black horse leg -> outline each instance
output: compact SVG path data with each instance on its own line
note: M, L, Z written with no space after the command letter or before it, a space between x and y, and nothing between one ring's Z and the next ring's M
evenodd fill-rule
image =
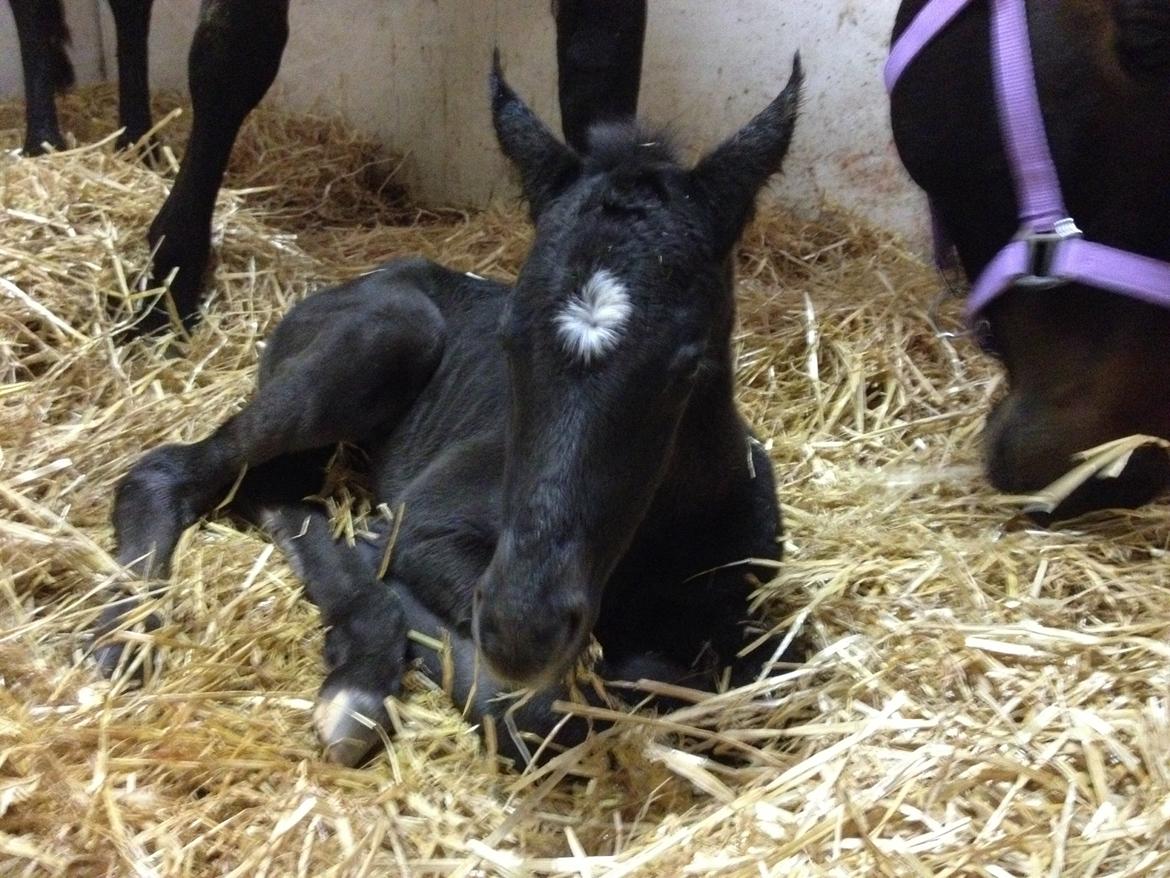
M142 580L162 580L168 577L171 558L181 534L223 499L244 468L257 468L288 455L331 446L341 441L361 442L385 429L405 411L438 362L444 343L442 318L411 272L426 270L426 263L404 263L335 289L316 294L296 306L274 332L265 350L258 393L241 411L200 442L159 446L143 456L117 486L112 514L119 562ZM96 631L98 663L111 674L121 659L123 643L107 639L136 607L136 599L118 593L102 612Z
M556 0L558 83L563 132L570 146L579 151L585 150L589 127L596 122L629 119L635 116L639 91L647 8L646 0Z
M259 521L282 549L305 584L308 598L320 607L327 629L325 658L330 671L319 692L313 723L329 759L347 765L361 764L391 731L384 700L398 693L405 661L413 661L433 681L446 685L454 704L482 733L491 726L498 753L520 767L543 760L584 740L591 726L590 720L554 711L554 703L572 698L563 683L538 691L519 692L494 677L478 657L474 641L430 610L402 580L379 581L375 574L382 547L351 548L332 539L323 511L303 504L291 504L260 512ZM694 673L659 657L642 655L599 670L606 678L634 680L648 678L687 685ZM580 692L591 705L603 703L597 693L587 687ZM663 709L674 706L661 699L655 705Z
M72 85L74 81L73 70L65 49L69 39L61 0L10 0L16 26L22 62L26 108L26 132L24 151L26 155L40 155L44 150L45 143L59 150L65 146L60 130L54 100L55 93Z
M189 57L188 76L192 102L192 129L174 186L151 226L147 239L154 250L153 285L159 287L177 270L168 290L181 323L189 327L197 318L199 296L209 259L212 212L234 142L243 121L274 82L288 34L288 0L204 0ZM135 328L140 334L156 331L171 322L164 302L156 302L141 314Z
M319 691L313 722L328 759L347 765L359 764L391 728L384 700L399 693L407 648L407 627L399 597L401 589L377 580L378 553L364 552L333 539L329 519L321 508L302 503L262 504L250 514L281 549L303 583L307 598L319 608L325 628L325 662L329 672Z
M152 126L148 72L148 37L153 0L108 0L115 22L117 49L120 124L123 129L116 142L117 148L122 149L138 142Z

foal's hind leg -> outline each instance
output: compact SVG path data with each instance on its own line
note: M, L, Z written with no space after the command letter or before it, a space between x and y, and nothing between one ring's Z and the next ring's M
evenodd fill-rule
M207 438L191 444L159 446L140 459L117 487L113 515L118 561L145 580L167 577L171 558L180 535L221 500L244 467L256 467L281 456L347 441L359 443L376 435L399 418L429 378L441 356L445 339L441 314L423 290L429 268L425 262L403 262L333 290L316 294L295 307L273 333L261 364L260 386L254 399ZM97 659L105 671L112 672L121 658L121 643L101 643L101 637L118 627L135 602L122 596L104 609L98 628Z

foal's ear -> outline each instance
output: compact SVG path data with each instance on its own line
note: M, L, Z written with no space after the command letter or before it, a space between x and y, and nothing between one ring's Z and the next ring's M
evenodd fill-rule
M580 161L576 154L556 138L515 93L503 78L498 49L493 54L493 65L490 80L493 120L498 142L504 154L519 170L524 194L534 221L551 201L573 181L580 169Z
M734 246L753 211L755 198L770 176L778 171L788 150L799 108L803 76L799 53L794 56L790 78L782 92L763 110L734 135L702 159L690 173L698 194L711 216L718 252L725 255Z

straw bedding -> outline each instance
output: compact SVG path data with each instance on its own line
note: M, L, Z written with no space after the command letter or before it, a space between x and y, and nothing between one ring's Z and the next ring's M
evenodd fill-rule
M1170 526L1165 506L1035 531L979 477L977 432L1002 378L968 341L939 335L926 315L939 281L889 236L835 211L808 222L767 210L750 229L741 251L741 329L737 335L742 403L776 462L787 519L787 560L759 597L779 629L799 631L815 650L806 667L658 718L636 714L540 771L519 775L498 767L440 694L416 676L395 712L400 731L390 751L360 771L320 762L309 718L321 672L319 623L287 566L263 539L212 520L183 541L151 655L164 667L141 691L112 691L82 659L95 593L117 577L107 519L112 486L140 452L160 442L198 438L248 397L258 342L288 306L318 285L358 273L391 256L419 252L463 269L510 278L524 254L528 231L517 208L470 214L413 210L393 191L393 161L332 121L264 112L250 122L217 213L218 264L209 316L176 358L162 342L118 348L108 338L119 308L146 264L145 230L166 186L165 178L98 145L32 161L0 158L0 858L0 875L811 875L1084 876L1170 874L1170 597L1166 563ZM108 90L88 90L67 104L66 126L96 141L115 118ZM19 144L19 107L0 108L2 146ZM162 131L167 143L181 143L182 118Z

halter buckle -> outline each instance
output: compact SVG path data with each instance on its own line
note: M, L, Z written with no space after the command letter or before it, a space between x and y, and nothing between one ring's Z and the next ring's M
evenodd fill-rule
M1061 244L1068 239L1081 237L1082 233L1072 218L1066 217L1055 222L1051 231L1038 231L1034 229L1021 230L1016 239L1027 243L1027 262L1029 273L1022 275L1014 281L1014 286L1037 290L1045 290L1055 288L1069 283L1068 279L1052 276L1051 270L1056 254Z

